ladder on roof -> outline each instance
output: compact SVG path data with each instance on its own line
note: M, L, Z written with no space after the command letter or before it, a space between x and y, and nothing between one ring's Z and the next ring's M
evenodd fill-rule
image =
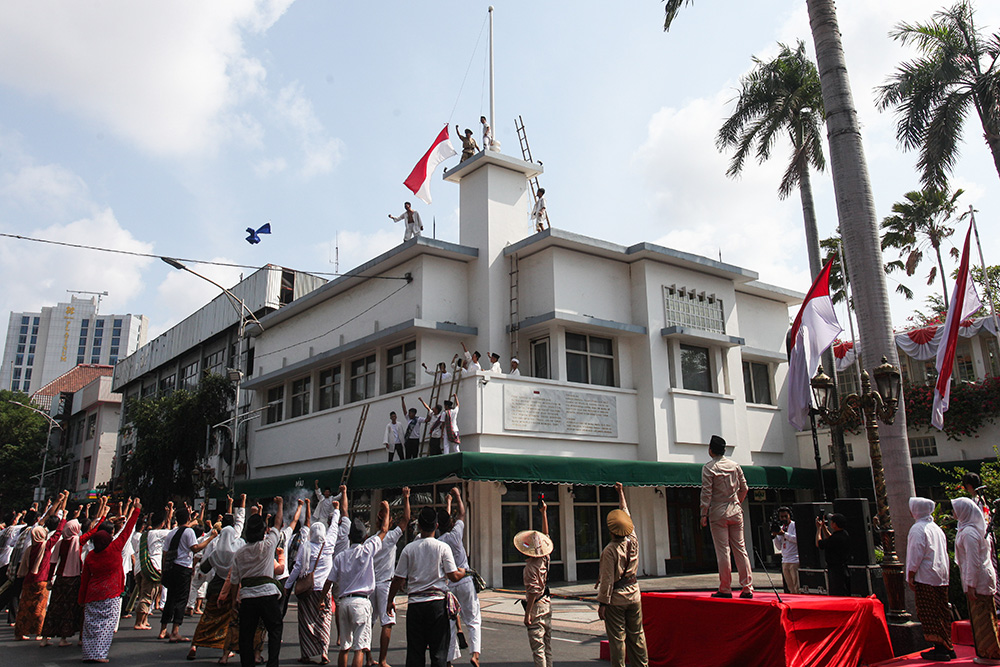
M528 162L533 162L522 117L519 115L515 121L515 126L520 145L522 152L523 159ZM536 203L538 198L537 192L540 186L539 185L538 177L535 176L529 179L529 185L532 195L532 204ZM545 226L551 228L550 224L547 209L545 212Z
M518 358L519 308L519 261L516 252L510 256L510 331L509 335L510 339L510 359Z
M445 399L448 400L451 396L456 394L461 381L463 372L457 357L453 360L451 370L451 377ZM428 404L432 409L441 399L441 391L444 386L444 373L436 369L432 386L431 394L431 398ZM429 439L431 419L425 422L418 453L418 457L430 454L425 454L425 446Z
M342 473L340 484L342 486L347 485L356 460L362 437L363 430L366 422L370 406L370 403L365 403L362 408L361 414L355 436L350 450L348 454L348 458Z

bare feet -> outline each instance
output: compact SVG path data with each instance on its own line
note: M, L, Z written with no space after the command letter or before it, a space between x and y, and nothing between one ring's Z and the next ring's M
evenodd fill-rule
M136 630L143 630L152 629L152 626L148 624L145 624L141 625L135 625L134 628Z
M160 632L158 636L159 639L167 639L169 635L167 629L163 628Z
M479 653L473 653L470 657L470 661L473 666L475 667L479 667L480 663L479 662Z
M72 646L73 644L74 643L65 638L64 638L59 642L58 646L61 647L65 647Z
M40 645L41 647L45 647L49 646L49 638L43 638L41 641Z

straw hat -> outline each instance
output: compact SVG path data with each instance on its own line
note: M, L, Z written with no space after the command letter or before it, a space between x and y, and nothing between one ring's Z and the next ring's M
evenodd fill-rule
M553 550L554 546L552 540L546 535L536 530L522 531L515 535L514 540L514 544L518 551L527 556L532 557L539 557L549 555Z
M610 512L607 517L607 523L609 531L614 535L622 537L629 535L633 532L633 523L629 515L622 510L617 509Z

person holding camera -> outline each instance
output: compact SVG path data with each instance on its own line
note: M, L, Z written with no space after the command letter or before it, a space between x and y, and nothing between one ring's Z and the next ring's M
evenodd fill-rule
M785 592L793 594L799 594L799 558L796 528L795 524L791 519L791 510L787 507L781 507L778 511L778 520L772 524L771 528L774 548L776 552L780 552L782 557L782 573Z
M822 517L817 517L816 522L817 527L815 541L816 547L825 551L827 565L829 589L828 594L832 596L850 596L850 580L848 570L848 563L850 559L850 538L846 530L847 520L843 514L833 513L828 516L828 522L824 521Z

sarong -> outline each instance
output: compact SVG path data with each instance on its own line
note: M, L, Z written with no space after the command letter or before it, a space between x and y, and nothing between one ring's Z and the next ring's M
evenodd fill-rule
M997 620L992 596L976 594L968 597L968 603L972 628L976 649L976 655L981 658L994 659L1000 659L1000 640L998 640Z
M60 637L67 638L81 631L83 616L83 609L78 603L78 595L81 580L80 576L71 577L59 576L51 589L49 606L45 616L42 632L42 637Z
M321 591L313 590L298 596L298 629L301 657L309 659L326 658L330 637L332 613L329 595L324 596ZM328 604L325 612L320 609L320 603L325 599Z
M120 617L122 601L120 596L87 603L84 607L84 620L81 634L82 644L82 657L83 661L92 660L102 660L107 659L114 634Z
M41 633L43 625L49 593L45 582L29 582L25 580L20 597L19 606L15 624L15 636L33 638Z
M924 637L928 643L945 645L949 650L953 648L951 637L951 617L949 607L948 586L933 586L914 582L917 613L922 626Z
M192 646L220 649L225 649L233 608L232 594L228 597L224 603L219 603L219 595L225 582L223 578L216 576L209 584L207 589L205 606L192 640Z

